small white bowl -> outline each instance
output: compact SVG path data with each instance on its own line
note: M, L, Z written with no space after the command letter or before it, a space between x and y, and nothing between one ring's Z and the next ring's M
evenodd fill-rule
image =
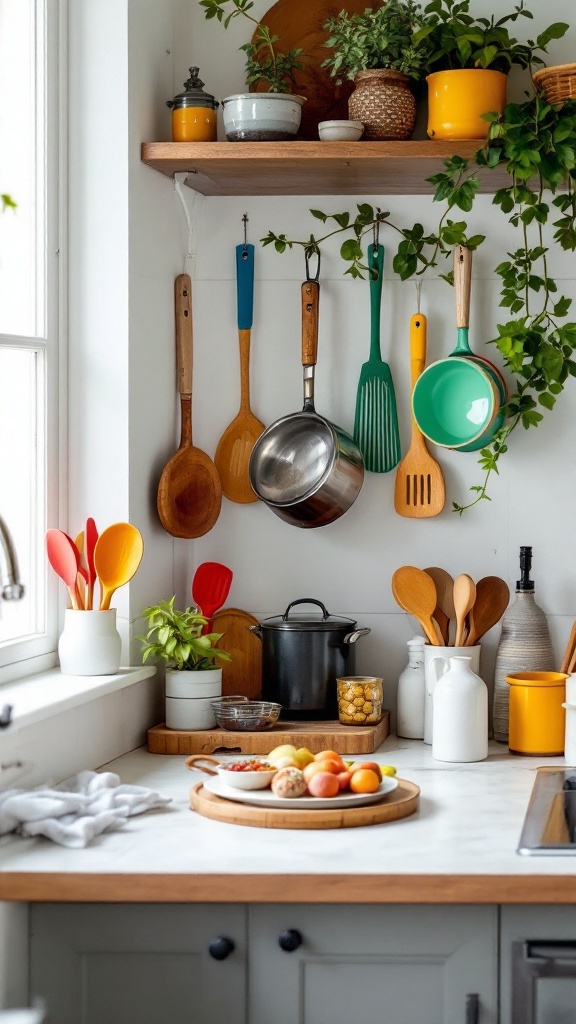
M230 770L230 764L217 766L217 773L224 783L238 789L247 790L267 789L278 769L272 767L269 772L264 770L256 771L250 771L236 772Z
M318 123L319 138L324 141L358 141L362 136L364 129L363 123L359 121L347 120L329 120Z

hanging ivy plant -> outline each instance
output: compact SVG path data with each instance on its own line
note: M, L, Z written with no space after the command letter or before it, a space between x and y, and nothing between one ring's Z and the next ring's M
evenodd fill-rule
M456 243L475 250L484 240L484 235L469 235L466 221L449 219L456 209L469 214L479 189L477 167L505 166L510 183L496 192L493 199L519 237L518 244L494 270L501 281L500 305L511 318L496 325L496 335L488 342L497 346L506 367L515 378L516 386L505 407L505 422L491 444L479 452L479 465L484 474L482 483L472 486L472 500L464 504L453 502L453 510L460 514L482 500L490 500L487 489L491 474L499 472L499 459L506 453L509 434L520 424L526 429L539 425L546 410L552 410L569 377L576 376L576 323L567 321L572 300L558 293L557 283L549 276L544 228L551 222L554 242L566 251L576 251L576 100L552 107L539 92L525 102L507 105L502 114L483 115L491 123L485 146L476 153L474 165L458 155L444 162L445 169L428 179L434 186L434 201L446 204L436 230L428 234L419 222L408 228L393 224L388 213L360 203L353 219L349 212L330 214L311 209L314 218L331 227L325 234L298 241L270 231L260 242L274 245L278 253L299 244L308 252L316 252L329 237L343 233L350 235L341 244L340 255L348 265L344 273L361 278L369 271L364 261L363 238L378 224L389 228L401 236L392 267L403 281L423 274L451 254ZM439 275L452 284L451 270Z

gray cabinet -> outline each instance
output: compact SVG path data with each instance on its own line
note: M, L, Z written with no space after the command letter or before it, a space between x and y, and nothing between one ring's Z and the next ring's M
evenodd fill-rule
M502 907L501 920L501 1024L576 1024L576 907L548 906Z
M50 1024L299 1024L375 1024L497 1024L497 911L495 907L449 907L317 905L232 906L214 905L37 904L31 908L31 997L44 999ZM234 949L215 940L232 939Z
M240 906L182 906L109 904L38 904L31 907L31 951L30 1000L43 999L49 1024L218 1024L247 1024L246 997L246 912ZM231 940L234 946L231 950L223 939Z

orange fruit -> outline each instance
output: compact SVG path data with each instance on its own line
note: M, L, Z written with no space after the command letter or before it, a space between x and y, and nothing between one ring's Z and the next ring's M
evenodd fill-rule
M339 785L337 777L334 773L321 771L314 774L308 782L308 790L312 796L319 797L332 797L337 795L339 791Z
M307 782L316 774L320 772L325 772L336 775L340 770L334 761L323 760L325 761L313 761L308 764L302 769L304 777Z
M339 789L342 791L348 789L351 777L351 773L347 770L346 771L338 773L336 777L338 781L339 785Z
M351 769L353 773L359 770L368 769L372 771L381 779L381 772L380 765L375 762L358 762L353 765Z
M339 764L339 771L345 770L346 766L340 755L334 751L330 750L325 750L315 754L314 758L316 761L333 760Z
M352 774L350 781L350 790L355 793L373 793L377 791L380 785L380 776L370 768L360 768Z

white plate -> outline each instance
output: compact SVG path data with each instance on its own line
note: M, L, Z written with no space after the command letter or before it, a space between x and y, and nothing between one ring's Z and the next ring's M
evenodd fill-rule
M295 798L284 798L276 797L270 789L255 791L244 791L232 788L224 783L220 777L211 777L203 783L204 787L211 792L220 797L239 802L243 802L258 806L266 806L274 808L311 809L318 810L344 807L363 806L379 802L386 796L397 788L399 782L393 777L386 777L382 780L379 790L374 793L366 794L347 793L340 796L325 798L306 796Z

